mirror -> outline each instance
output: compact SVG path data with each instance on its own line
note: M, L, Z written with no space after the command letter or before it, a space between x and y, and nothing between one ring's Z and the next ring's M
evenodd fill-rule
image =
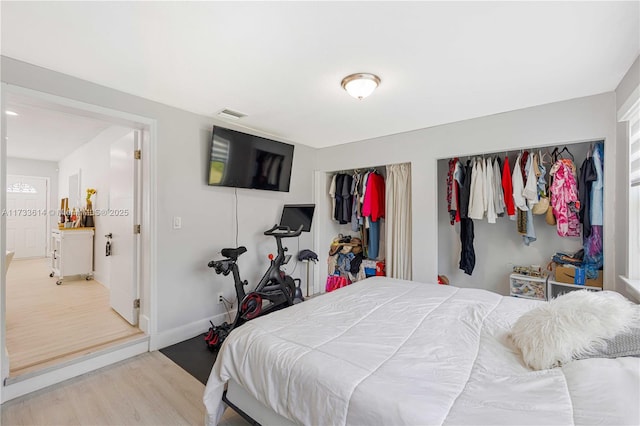
M81 193L81 180L80 178L81 174L79 169L78 172L69 176L68 180L69 190L69 205L68 205L70 209L77 208L81 208L81 200L82 202Z

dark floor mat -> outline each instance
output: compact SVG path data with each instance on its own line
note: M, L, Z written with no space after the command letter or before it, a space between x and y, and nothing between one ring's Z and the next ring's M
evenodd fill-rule
M160 349L160 352L169 358L202 383L206 385L209 376L218 352L213 352L208 349L204 339L204 335L199 335L191 339Z

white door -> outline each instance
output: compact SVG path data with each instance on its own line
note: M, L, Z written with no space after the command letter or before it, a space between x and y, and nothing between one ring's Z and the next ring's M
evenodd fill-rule
M7 250L15 252L14 258L29 258L46 256L47 227L47 206L48 190L47 179L42 177L28 177L8 175L7 179L6 212L6 242Z
M138 148L139 131L133 131L111 145L110 154L110 183L107 227L105 229L107 234L112 233L109 281L111 307L133 325L137 325L139 309L133 304L138 297L138 269L139 235L134 232L134 225L138 223L138 165L139 161L134 159L134 153Z

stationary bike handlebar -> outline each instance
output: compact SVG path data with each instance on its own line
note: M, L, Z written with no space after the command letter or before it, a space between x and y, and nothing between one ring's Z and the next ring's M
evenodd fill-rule
M270 230L264 231L264 235L277 237L282 238L296 237L300 235L304 225L300 225L298 229L294 231L287 226L280 226L276 224Z

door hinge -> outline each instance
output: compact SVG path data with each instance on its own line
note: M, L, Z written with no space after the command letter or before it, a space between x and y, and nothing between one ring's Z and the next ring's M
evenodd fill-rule
M140 307L140 299L138 298L133 301L133 305L134 309L139 309Z
M134 153L134 159L140 160L141 158L141 150L135 150Z
M134 234L140 234L141 232L141 225L137 224L139 225L134 225Z

